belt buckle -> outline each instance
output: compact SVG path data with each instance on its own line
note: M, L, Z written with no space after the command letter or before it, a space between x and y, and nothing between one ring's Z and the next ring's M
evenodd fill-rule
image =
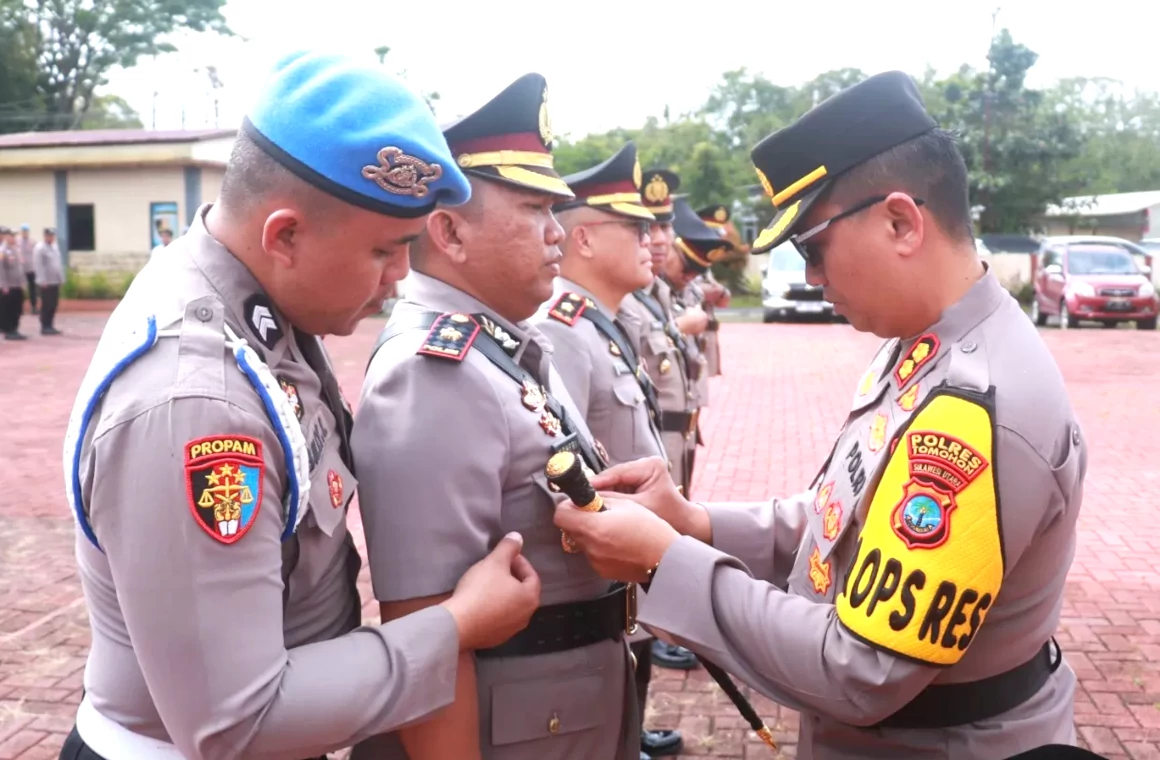
M636 584L629 582L625 588L625 608L626 618L624 630L627 635L631 636L636 634L639 628L637 624L637 595Z

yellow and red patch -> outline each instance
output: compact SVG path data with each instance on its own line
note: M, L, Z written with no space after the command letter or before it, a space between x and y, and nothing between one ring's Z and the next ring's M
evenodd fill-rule
M908 354L899 364L895 370L895 377L899 386L903 385L922 367L930 361L937 354L940 344L937 335L928 333L918 338Z
M880 411L876 413L871 425L867 445L871 452L875 453L882 449L885 444L886 432L888 419L884 413Z
M901 410L905 412L910 412L915 409L920 391L921 383L916 383L911 386L898 398L897 402Z
M549 311L549 316L569 326L573 326L580 318L586 307L585 297L575 293L563 293Z
M814 503L815 514L821 514L823 510L826 506L829 500L830 495L833 489L834 483L831 481L820 488L815 496Z
M260 441L249 436L221 435L202 438L188 442L184 448L186 486L189 505L196 522L211 537L225 545L237 543L255 523L261 505L265 465Z
M840 502L832 502L827 505L823 518L823 537L828 541L834 541L837 537L840 531L843 511Z
M343 484L341 476L334 470L332 469L327 472L327 480L330 499L333 507L337 509L342 506L344 502L343 495Z
M820 550L816 544L809 558L809 578L816 593L824 596L828 591L832 583L832 567L831 560L821 561Z

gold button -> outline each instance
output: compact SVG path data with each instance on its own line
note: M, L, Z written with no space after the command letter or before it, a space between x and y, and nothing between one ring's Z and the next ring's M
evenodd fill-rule
M559 732L561 723L557 715L554 712L551 718L548 723L548 729L551 734L555 734Z

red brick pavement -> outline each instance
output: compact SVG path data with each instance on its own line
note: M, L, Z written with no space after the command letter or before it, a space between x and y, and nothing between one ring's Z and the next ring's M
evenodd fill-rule
M1042 334L1061 365L1090 444L1091 455L1079 547L1071 570L1059 639L1082 682L1075 711L1082 741L1109 757L1160 758L1160 534L1150 512L1160 506L1160 446L1156 442L1160 419L1156 380L1160 375L1160 332L1047 329ZM71 404L104 320L97 314L63 314L60 321L67 335L53 340L37 336L25 343L0 343L0 553L0 760L55 758L79 698L88 639L87 619L73 563L73 529L63 498L60 445ZM713 381L711 406L703 419L708 446L701 451L694 493L702 499L758 499L797 490L813 475L838 428L855 383L877 342L844 326L727 324L722 331L725 376ZM648 720L651 727L678 727L686 734L686 756L761 758L770 756L701 669L688 674L657 669ZM349 399L357 401L364 359L381 322L370 321L350 338L327 340ZM798 716L756 696L757 708L776 729L786 756L793 756ZM364 598L371 599L364 571Z

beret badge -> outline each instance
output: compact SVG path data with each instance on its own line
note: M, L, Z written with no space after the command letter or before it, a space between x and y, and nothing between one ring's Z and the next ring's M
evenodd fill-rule
M385 147L377 153L378 165L367 165L362 170L362 177L375 182L380 188L390 193L400 195L409 195L419 199L425 197L429 191L428 184L439 179L443 173L441 165L437 163L428 163L407 154L397 147Z

